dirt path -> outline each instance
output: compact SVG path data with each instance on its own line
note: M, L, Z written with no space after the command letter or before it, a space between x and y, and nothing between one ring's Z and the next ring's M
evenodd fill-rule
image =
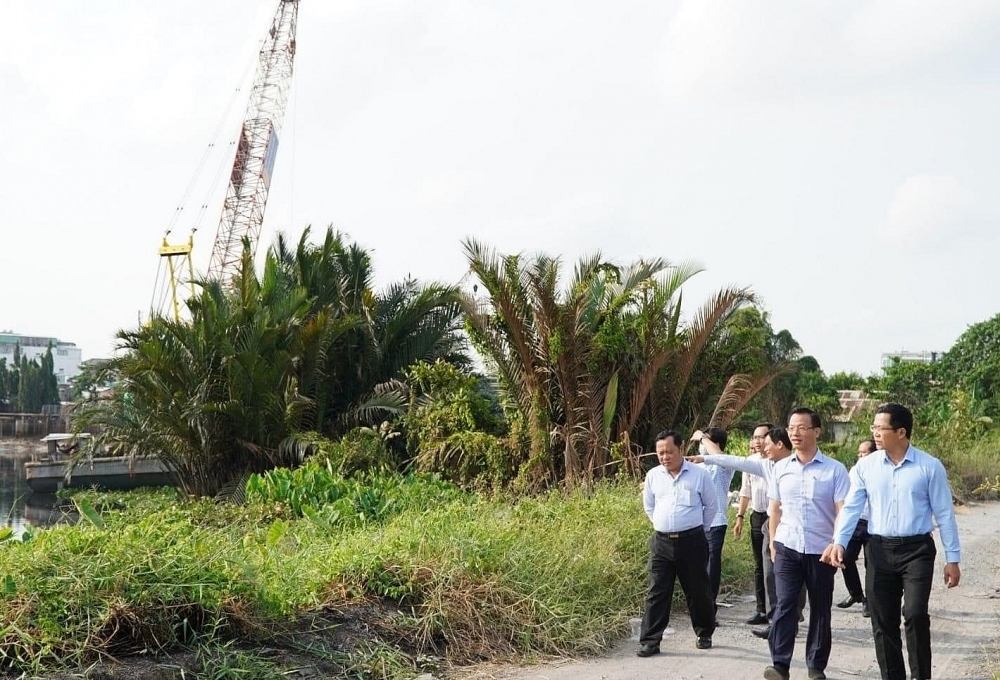
M961 586L950 590L943 586L941 546L931 600L934 679L939 680L985 680L993 677L990 668L1000 669L1000 503L960 507L958 517L963 553ZM558 661L535 667L495 669L487 675L514 680L695 680L736 680L761 678L764 667L770 663L766 641L753 637L744 621L753 612L752 596L719 611L720 627L715 634L712 650L696 650L689 620L682 612L671 621L675 632L663 638L662 654L645 660L635 657L636 641L628 640L604 658ZM833 607L833 648L827 675L832 679L878 679L880 675L872 647L870 621L862 617L859 605L845 611ZM797 639L791 678L806 678L804 630ZM840 601L846 594L842 579L838 574L834 602Z

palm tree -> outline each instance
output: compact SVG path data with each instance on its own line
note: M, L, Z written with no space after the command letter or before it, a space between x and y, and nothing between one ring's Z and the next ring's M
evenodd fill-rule
M319 246L309 245L307 229L293 253L283 236L266 255L262 273L257 275L249 248L245 247L241 268L230 288L215 281L199 281L200 293L187 303L191 321L175 322L158 317L139 329L119 331L121 355L107 364L106 374L118 376L117 398L82 409L75 427L101 426L103 441L130 455L156 454L177 472L184 489L199 496L213 494L225 483L244 474L296 463L304 448L299 434L310 430L335 438L354 425L405 410L405 397L391 390L412 362L440 358L460 363L467 362L459 329L458 290L433 284L425 286L409 280L380 292L372 289L373 272L369 255L329 228Z
M596 255L579 260L567 287L560 288L560 261L547 256L502 255L473 238L463 242L470 269L488 296L481 300L468 295L464 302L472 338L491 365L514 412L527 431L528 455L526 472L536 481L565 481L571 485L590 478L608 464L611 445L616 441L647 442L655 429L672 425L686 428L706 414L726 423L776 374L776 366L754 373L725 372L706 407L691 381L727 318L755 299L747 288L729 287L715 293L689 321L682 320L682 285L701 270L690 262L671 265L662 258L619 267Z

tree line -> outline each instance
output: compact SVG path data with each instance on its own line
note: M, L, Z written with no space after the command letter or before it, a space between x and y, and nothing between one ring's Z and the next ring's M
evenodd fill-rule
M60 401L58 382L54 370L54 362L51 343L40 361L35 358L29 359L23 354L19 345L15 345L12 363L8 368L6 358L0 358L0 410L9 412L26 413L40 413L43 405L58 405Z
M548 254L501 253L474 238L462 244L473 282L466 289L408 279L376 289L371 254L329 227L318 244L310 243L308 228L295 244L280 236L258 271L248 247L232 284L201 280L196 296L187 301L188 320L153 319L142 327L118 332L119 356L99 366L93 380L116 385L105 399L92 394L77 410L75 426L99 429L99 440L123 455L158 455L178 471L187 491L210 495L251 473L292 465L329 443L349 440L370 451L357 459L403 469L432 470L463 484L539 489L558 484L577 485L622 470L637 470L660 428L738 427L754 419L782 422L793 405L804 404L828 414L838 409L835 387L787 330L774 331L751 290L736 286L721 288L692 309L682 295L685 284L702 270L697 264L656 258L620 264L595 253L568 266ZM473 348L486 366L476 365Z

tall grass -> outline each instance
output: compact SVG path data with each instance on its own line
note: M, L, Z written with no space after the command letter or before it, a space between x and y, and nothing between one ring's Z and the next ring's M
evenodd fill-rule
M352 518L350 522L318 521L273 500L240 507L181 501L175 492L86 497L101 515L99 523L83 519L79 525L42 530L26 543L9 541L0 547L0 672L39 674L45 669L79 667L98 658L141 652L153 654L181 646L215 645L216 653L199 655L213 675L254 662L252 657L225 646L232 640L269 641L277 628L305 612L370 603L372 639L339 660L344 674L387 677L413 672L430 658L453 664L545 654L597 653L627 634L629 617L640 615L644 595L649 529L635 482L601 485L589 492L557 493L518 501L442 491L439 481L429 481L430 490L399 493L398 479L392 481L395 497L413 499L382 519ZM745 582L752 568L747 538L737 543L730 537L725 550L724 578Z

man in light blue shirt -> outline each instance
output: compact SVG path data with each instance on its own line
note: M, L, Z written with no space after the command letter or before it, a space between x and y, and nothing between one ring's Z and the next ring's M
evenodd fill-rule
M936 551L931 533L936 520L945 554L944 580L947 587L958 586L961 577L959 537L947 475L941 462L910 444L913 422L912 412L900 404L888 403L878 407L871 430L880 450L860 460L851 473L851 488L834 535L834 541L825 552L824 559L834 566L843 567L845 550L867 501L869 509L869 542L866 548L866 582L876 655L883 680L931 679L931 644L928 608ZM899 630L901 601L911 675L906 674Z
M733 470L718 466L707 466L706 470L711 477L718 501L718 508L707 535L709 548L708 570L712 592L713 602L717 602L721 581L722 554L728 526L728 496L734 474ZM729 438L724 428L712 427L703 431L696 431L691 440L699 442L699 453L703 456L713 455L715 447L723 455ZM706 448L706 444L715 444L712 449ZM716 612L719 607L715 604Z
M679 580L684 591L696 637L696 648L710 649L715 628L715 614L707 568L708 560L708 544L706 536L719 505L711 478L704 469L684 460L682 448L685 440L678 432L664 431L657 435L656 452L660 465L647 472L643 492L644 509L653 526L654 532L650 540L649 584L637 655L645 658L660 653L660 639L669 622L675 580Z
M843 464L822 454L817 445L821 422L817 412L807 408L798 408L791 413L787 430L795 453L774 465L769 490L769 522L777 601L769 639L772 664L765 669L764 676L767 680L788 680L798 624L798 598L804 583L808 594L810 615L807 639L806 660L809 679L824 680L832 644L831 611L836 570L821 562L821 557L833 532L835 520L850 487L848 473Z

